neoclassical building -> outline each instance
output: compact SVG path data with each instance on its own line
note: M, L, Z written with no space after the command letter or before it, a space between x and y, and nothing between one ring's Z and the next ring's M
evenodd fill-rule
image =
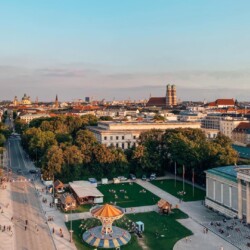
M228 166L215 168L205 171L206 175L206 197L205 202L206 206L218 211L227 216L232 217L236 217L236 216L240 219L245 219L250 225L250 184L249 186L250 178L250 165L243 165L239 166Z

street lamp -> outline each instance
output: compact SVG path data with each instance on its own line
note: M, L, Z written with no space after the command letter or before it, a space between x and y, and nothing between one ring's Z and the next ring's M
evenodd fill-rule
M71 210L70 223L70 232L69 230L70 234L70 241L72 244L73 239L73 235L72 224L72 201L71 203Z

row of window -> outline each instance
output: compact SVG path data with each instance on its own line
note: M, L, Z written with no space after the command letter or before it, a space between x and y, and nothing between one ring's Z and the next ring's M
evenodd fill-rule
M127 148L131 148L132 146L136 146L136 143L129 143L131 142L127 143ZM109 145L114 146L117 148L119 148L119 143L116 143L115 145L112 143ZM125 143L121 143L121 148L124 149L125 149Z
M106 140L109 138L107 136L104 136L104 140ZM120 139L119 136L114 137L117 139L115 140L119 140ZM125 136L121 136L121 139L124 140L125 138ZM113 136L110 136L110 138L108 139L112 140L113 140ZM136 136L133 136L133 139L136 139Z

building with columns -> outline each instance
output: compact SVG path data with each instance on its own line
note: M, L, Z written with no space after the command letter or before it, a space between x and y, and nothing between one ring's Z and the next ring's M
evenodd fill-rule
M240 219L245 219L247 223L250 223L250 165L242 165L240 166L228 166L215 168L205 171L206 175L206 197L205 202L206 206L220 212L225 215L229 217L237 217Z

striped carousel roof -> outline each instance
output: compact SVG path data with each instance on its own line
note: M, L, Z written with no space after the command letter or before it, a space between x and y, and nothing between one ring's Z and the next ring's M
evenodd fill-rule
M101 226L99 226L91 229L90 229L83 234L83 240L90 245L99 248L114 248L119 247L126 244L130 241L131 237L131 236L128 231L122 229L117 227L113 227L113 233L109 235L103 234L101 232Z
M117 217L124 214L123 210L120 208L113 206L109 204L107 204L103 205L103 206L92 209L92 211L91 212L94 217Z

